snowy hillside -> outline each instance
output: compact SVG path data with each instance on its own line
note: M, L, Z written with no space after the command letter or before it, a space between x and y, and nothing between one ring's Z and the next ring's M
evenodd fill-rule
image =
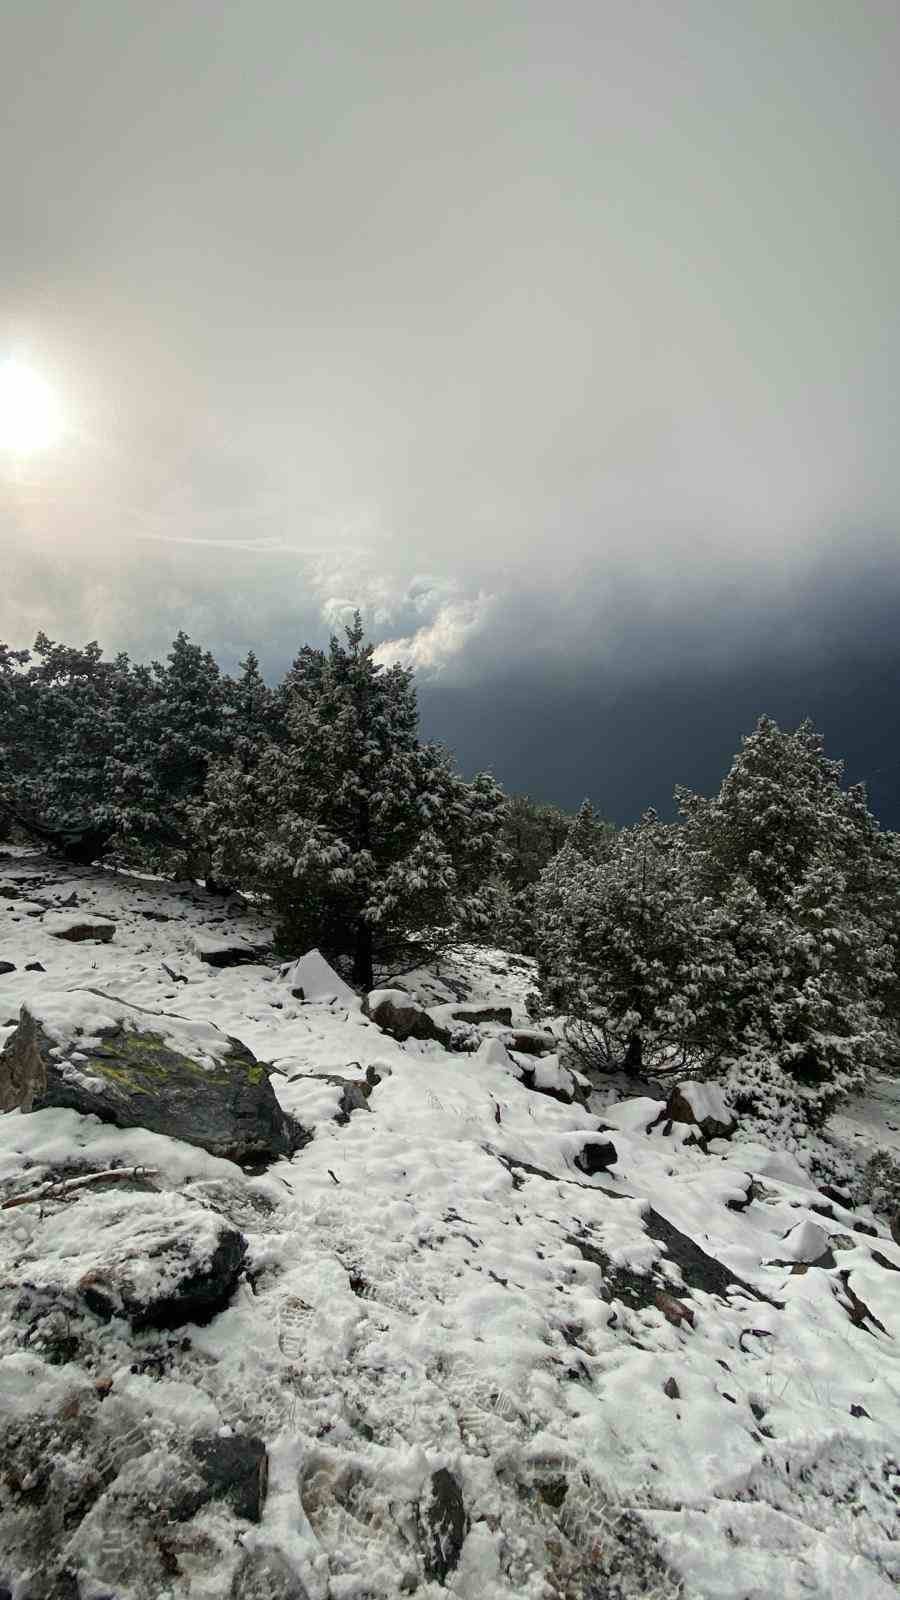
M660 1101L583 1093L524 1009L534 976L525 959L465 950L438 972L412 974L395 984L425 1006L435 1038L392 1038L318 961L287 972L265 957L269 931L248 912L183 885L61 866L21 849L0 858L0 1046L13 1040L23 1004L39 1023L64 1089L115 1096L117 1077L151 1120L153 1064L110 1068L107 1041L144 1039L160 1061L192 1064L184 1131L201 1126L205 1095L232 1093L227 1070L244 1073L240 1116L266 1079L229 1039L269 1066L278 1106L265 1112L272 1153L237 1163L214 1152L219 1129L179 1138L55 1105L0 1116L0 1588L17 1600L366 1600L449 1591L468 1600L623 1600L630 1596L888 1600L900 1581L900 1252L881 1219L820 1193L795 1157L735 1137L695 1143L696 1126L660 1120ZM838 1123L848 1146L899 1143L900 1109L885 1084ZM127 1168L124 1174L10 1207L44 1185Z

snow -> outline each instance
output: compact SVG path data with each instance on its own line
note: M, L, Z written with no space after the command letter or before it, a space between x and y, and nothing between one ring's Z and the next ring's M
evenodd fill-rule
M91 1595L106 1581L120 1600L208 1600L228 1593L237 1562L254 1548L295 1574L315 1600L389 1600L411 1573L424 1599L442 1591L421 1575L419 1521L431 1473L446 1465L461 1485L470 1526L450 1589L468 1600L540 1600L552 1593L590 1594L595 1544L613 1550L632 1513L675 1574L633 1583L623 1594L697 1597L887 1600L900 1580L900 1558L893 1534L900 1411L900 1270L900 1250L871 1212L813 1211L825 1203L797 1156L738 1136L705 1152L652 1128L662 1103L644 1097L590 1110L524 1088L510 1054L488 1026L475 1053L382 1035L312 952L301 1005L271 965L211 969L195 953L198 929L261 948L266 929L253 912L231 917L203 892L118 874L62 869L15 852L2 877L32 897L77 888L80 912L116 918L114 943L84 946L57 941L14 900L0 904L0 950L18 969L0 979L0 1045L26 1002L61 1039L121 1015L212 1061L232 1034L279 1071L271 1080L282 1105L315 1131L311 1144L256 1178L179 1142L56 1110L0 1117L0 1187L13 1195L61 1173L135 1164L155 1169L159 1215L178 1200L201 1230L224 1218L248 1240L248 1273L230 1304L186 1343L75 1315L76 1354L57 1367L23 1344L16 1284L68 1280L132 1247L137 1272L148 1194L84 1189L77 1200L0 1212L0 1382L10 1417L51 1417L106 1376L113 1385L96 1414L109 1440L140 1427L144 1453L124 1462L71 1537L70 1556ZM239 1528L217 1507L173 1529L181 1576L166 1575L143 1531L148 1496L164 1505L184 1437L224 1429L257 1433L269 1449L269 1491L262 1523ZM534 973L470 946L433 972L404 975L398 1003L511 1005L517 1018ZM650 1229L651 1209L758 1293L717 1296L689 1287ZM657 1273L695 1318L675 1324L653 1299L633 1305L580 1246L600 1252L616 1273ZM381 1076L363 1110L336 1124L339 1090L314 1074L361 1080L370 1066ZM611 1170L589 1179L572 1162L587 1136L612 1137L619 1158ZM866 1100L842 1113L841 1141L871 1150L880 1126ZM534 1489L549 1476L571 1485L561 1512ZM851 1320L846 1284L887 1331ZM545 1087L558 1086L558 1062L529 1058ZM13 1531L0 1515L0 1580ZM791 1271L831 1249L837 1266ZM856 1217L878 1228L877 1238L852 1231Z

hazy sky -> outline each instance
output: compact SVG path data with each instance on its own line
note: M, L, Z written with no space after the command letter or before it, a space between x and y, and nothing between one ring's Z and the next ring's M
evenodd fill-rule
M465 767L488 761L509 785L574 805L585 791L620 821L666 799L675 780L710 788L759 710L795 722L809 709L893 825L900 825L900 315L900 8L888 0L285 0L0 0L0 355L42 375L59 398L64 438L27 454L0 445L0 638L28 645L39 627L64 639L158 654L181 626L231 665L252 642L272 673L359 604L377 640L419 667L426 727L455 747Z

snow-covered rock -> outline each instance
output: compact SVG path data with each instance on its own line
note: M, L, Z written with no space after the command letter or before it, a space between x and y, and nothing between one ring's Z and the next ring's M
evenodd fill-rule
M737 1125L725 1102L720 1090L713 1084L706 1082L685 1081L680 1083L672 1090L664 1109L660 1114L660 1121L686 1124L697 1127L701 1139L730 1138L736 1130Z
M79 912L47 912L43 919L43 929L54 938L74 942L92 942L109 943L116 933L116 925L108 920L87 916Z
M206 1035L181 1019L145 1011L115 998L88 991L79 996L43 994L36 1003L37 1025L27 1010L0 1055L0 1083L4 1065L21 1067L36 1053L44 1078L35 1085L28 1108L66 1107L125 1128L141 1127L198 1145L211 1153L243 1164L264 1163L289 1153L303 1142L304 1132L283 1112L272 1089L267 1069L239 1041L207 1028Z
M350 987L333 969L317 949L313 949L295 962L282 967L281 972L293 997L306 1002L328 1003L335 1001L343 1005L356 1006L360 1003L358 997Z
M363 1013L384 1032L400 1042L410 1039L421 1040L435 1040L446 1045L450 1043L450 1035L425 1009L412 1000L405 991L397 989L383 989L370 992L363 1002Z

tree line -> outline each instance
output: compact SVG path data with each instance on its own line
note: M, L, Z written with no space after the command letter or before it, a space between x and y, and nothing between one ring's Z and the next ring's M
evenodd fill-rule
M291 955L317 945L361 987L467 938L536 956L543 1004L566 1018L569 1048L587 1066L723 1078L735 1104L786 1128L820 1123L872 1068L900 1061L900 840L871 816L862 787L843 788L841 763L825 758L821 736L807 723L789 734L765 717L744 741L716 797L676 790L680 821L666 824L650 811L633 827L615 830L586 803L577 815L504 793L490 773L464 780L444 747L421 739L413 673L377 663L358 617L326 650L303 647L278 685L268 686L252 651L233 676L222 672L210 653L179 632L165 661L139 665L122 653L108 660L97 643L74 649L39 635L31 652L0 645L0 820L79 863L96 860L205 881L209 889L242 890L272 909L280 950Z

